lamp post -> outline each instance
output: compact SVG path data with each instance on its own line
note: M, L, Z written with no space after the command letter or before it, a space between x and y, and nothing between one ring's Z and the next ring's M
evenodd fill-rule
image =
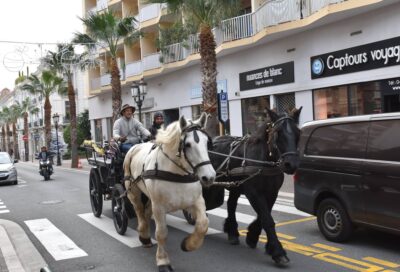
M142 79L138 82L133 82L131 86L131 94L134 99L134 100L138 107L139 113L139 121L142 122L141 109L144 100L147 93L147 83Z
M59 150L58 132L58 130L59 115L56 113L55 113L52 118L53 118L54 126L55 124L56 133L56 137L57 153L57 164L55 165L60 166L61 166L61 162Z

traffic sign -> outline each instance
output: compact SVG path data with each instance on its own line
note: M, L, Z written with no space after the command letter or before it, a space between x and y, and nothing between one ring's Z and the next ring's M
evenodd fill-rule
M221 123L227 123L229 119L228 100L228 96L227 92L223 92L223 90L222 89L220 93L218 93L218 117Z
M24 141L28 141L28 136L27 135L23 135L22 140Z

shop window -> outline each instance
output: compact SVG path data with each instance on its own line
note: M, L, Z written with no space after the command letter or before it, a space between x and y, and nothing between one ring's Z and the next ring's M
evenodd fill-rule
M363 83L351 85L349 87L349 115L359 115L366 114L381 113L381 97L380 86L378 82L369 82L367 83Z
M313 93L314 109L315 119L319 120L320 119L324 119L336 117L348 116L348 95L347 86L342 86L338 87L332 87L324 89L316 90Z
M242 111L243 129L243 135L248 134L252 134L257 131L259 127L265 123L266 115L266 108L270 108L270 101L268 96L264 96L260 97L257 97L245 99L242 99L241 104Z
M202 112L201 105L193 105L191 106L192 112L192 120L195 120L199 118Z
M291 94L276 95L276 109L278 113L281 113L288 112L294 108L295 108L295 94L293 93L289 93Z

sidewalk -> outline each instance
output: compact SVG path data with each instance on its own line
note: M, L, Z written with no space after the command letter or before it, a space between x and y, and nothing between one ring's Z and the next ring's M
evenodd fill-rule
M20 225L8 220L0 219L0 271L9 272L34 272L43 271L42 268L47 267L46 262L37 250Z

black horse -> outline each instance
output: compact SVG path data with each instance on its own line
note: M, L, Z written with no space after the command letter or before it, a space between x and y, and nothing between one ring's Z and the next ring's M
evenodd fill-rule
M271 211L284 180L284 173L293 174L298 167L299 163L297 148L300 133L297 123L302 108L280 115L267 108L267 120L253 136L240 138L229 136L216 137L213 142L213 149L210 153L211 163L220 175L216 182L227 181L242 181L246 178L252 177L238 186L227 188L230 192L227 204L228 208L228 216L224 224L224 232L228 233L228 238L231 244L239 244L239 237L238 226L235 215L238 198L244 194L257 214L257 218L249 226L246 241L249 247L255 248L257 244L261 230L264 229L267 235L268 241L265 247L266 251L278 265L285 265L290 261L276 234L275 223L271 215ZM216 153L230 154L229 157ZM218 187L209 190L219 189Z

